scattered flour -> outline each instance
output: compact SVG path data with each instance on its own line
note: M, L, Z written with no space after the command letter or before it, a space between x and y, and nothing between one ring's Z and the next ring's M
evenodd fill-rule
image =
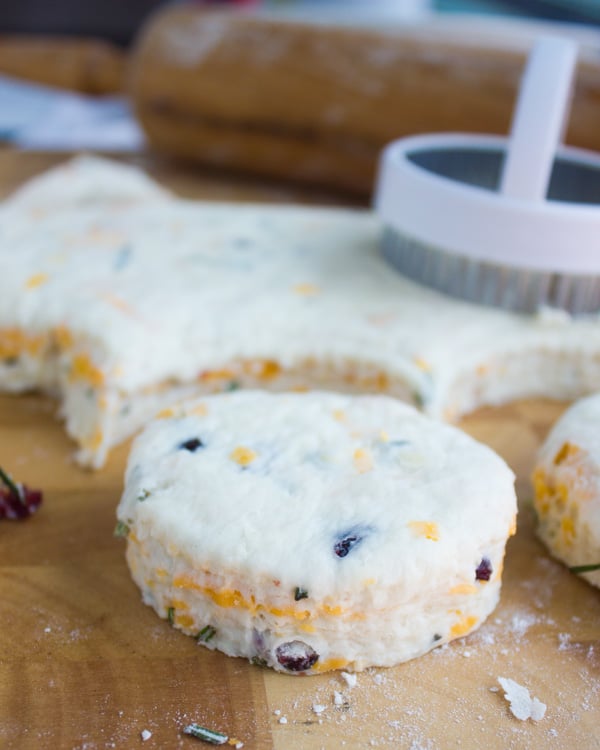
M150 739L152 736L152 732L146 729L145 729L140 732L142 741L146 741Z

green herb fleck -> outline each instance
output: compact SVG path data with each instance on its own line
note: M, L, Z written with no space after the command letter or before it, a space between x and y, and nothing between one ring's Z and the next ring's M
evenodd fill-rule
M22 485L15 482L7 472L0 468L0 480L8 489L12 495L22 503L26 502L25 501L25 494Z
M207 642L211 640L216 634L216 630L212 625L207 625L197 634L196 639L201 642Z
M414 390L412 393L413 404L419 408L423 408L425 404L424 397L420 391Z
M255 656L250 659L251 663L256 666L262 667L266 667L267 665L267 660L263 658L258 656Z
M183 728L183 733L194 737L215 745L222 745L228 742L229 738L226 734L203 727L197 724L191 724Z
M116 524L113 534L116 537L126 537L129 533L130 529L127 524L119 520Z
M167 619L169 623L169 624L173 625L175 620L175 608L170 606L167 610Z
M577 574L584 573L592 572L600 570L600 563L594 564L575 566L569 567L570 571Z
M137 499L139 502L143 502L145 500L151 495L150 491L146 489L142 489L140 493L138 494Z
M295 590L294 597L295 601L299 601L303 599L308 598L308 591L300 587L296 587Z
M225 387L225 391L229 391L227 392L239 390L241 387L239 381L235 380L230 380Z
M12 367L18 364L19 360L20 359L16 356L10 356L3 359L3 364L8 367Z

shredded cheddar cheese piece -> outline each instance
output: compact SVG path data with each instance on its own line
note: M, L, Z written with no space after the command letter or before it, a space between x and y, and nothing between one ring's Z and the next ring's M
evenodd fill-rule
M411 529L416 535L421 536L432 541L439 541L439 530L438 526L435 522L427 521L413 521L408 524Z
M257 454L252 450L246 447L242 446L238 446L230 453L230 458L237 463L242 466L247 466L253 462L257 458Z
M417 356L413 360L416 366L421 370L425 372L431 372L432 367L428 361L421 357Z
M46 273L39 273L33 275L26 280L25 285L26 289L33 289L39 287L47 282L49 277Z
M365 473L369 471L373 468L373 460L371 455L368 450L359 448L354 451L353 458L354 466L359 473Z
M320 290L318 286L314 284L310 283L300 283L293 286L293 291L297 294L303 296L314 296L319 294Z
M455 586L451 588L449 592L451 595L474 594L478 591L477 587L472 584L464 583Z
M40 335L30 337L17 328L0 329L0 358L4 359L15 358L25 352L33 356L38 354L44 343L44 337Z
M76 355L73 359L71 365L70 377L71 381L84 380L96 387L101 386L104 382L104 375L101 369L94 365L89 355L82 353Z
M464 616L456 623L452 627L450 632L452 637L459 637L465 635L473 629L478 622L478 618L474 616ZM462 613L456 612L460 615Z
M555 456L553 461L554 465L559 465L566 460L579 452L579 447L569 442L565 442Z

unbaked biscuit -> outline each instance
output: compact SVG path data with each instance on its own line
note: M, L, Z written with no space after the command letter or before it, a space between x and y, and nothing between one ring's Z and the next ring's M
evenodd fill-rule
M535 496L535 507L538 519L538 534L553 555L573 569L594 585L600 586L600 395L595 395L579 401L567 410L551 431L539 452L533 477Z
M270 394L260 391L242 391L195 400L168 411L150 424L135 441L128 464L124 494L118 510L118 530L127 537L127 560L145 602L200 644L289 673L315 673L340 668L357 671L373 665L388 666L410 659L478 628L498 602L506 540L515 530L516 502L512 472L498 456L457 429L427 417L408 406L383 396L351 396L326 393Z
M35 179L0 207L0 389L16 391L37 388L57 395L68 432L78 444L81 464L101 467L111 447L132 434L162 407L190 395L242 386L282 390L314 388L386 393L421 406L427 413L451 420L482 404L497 404L529 395L571 399L600 387L600 324L596 315L574 321L566 315L546 312L536 316L521 316L453 300L403 278L379 254L379 223L371 212L294 206L217 204L176 200L134 168L84 157Z

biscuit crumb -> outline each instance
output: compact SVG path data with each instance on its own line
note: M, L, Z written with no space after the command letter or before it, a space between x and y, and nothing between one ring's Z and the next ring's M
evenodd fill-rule
M356 674L343 671L342 670L341 675L342 679L346 682L347 686L351 689L355 687L357 683L357 678Z
M546 710L546 705L534 697L531 697L528 689L509 678L498 677L498 681L504 690L504 697L509 701L511 713L517 718L524 721L530 718L535 721L539 721L544 717Z

